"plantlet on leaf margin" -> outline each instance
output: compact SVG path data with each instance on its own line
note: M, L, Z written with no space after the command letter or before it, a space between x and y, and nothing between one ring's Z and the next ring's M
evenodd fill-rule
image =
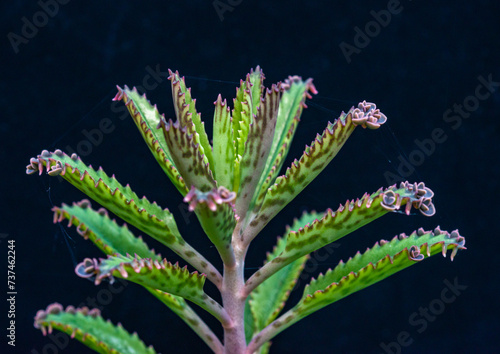
M291 76L283 82L264 88L264 73L258 67L248 74L237 89L232 111L219 94L215 102L213 147L210 143L190 90L177 72L169 71L176 118L167 120L146 98L133 89L119 87L115 100L123 100L157 162L195 213L204 231L219 252L222 266L212 264L182 237L169 210L136 195L127 183L125 187L113 176L109 177L101 168L94 170L74 154L68 156L60 150L46 151L31 159L26 172L61 176L103 207L95 211L88 200L54 208L54 222L68 221L68 226L75 226L79 234L94 243L107 257L100 259L87 258L75 268L76 275L96 282L123 278L141 285L176 314L216 353L237 354L268 353L273 337L299 320L320 309L435 254L451 250L452 261L459 249L465 249L465 240L458 232L416 230L409 235L402 234L388 241L382 239L373 246L311 280L298 303L284 314L280 314L311 253L334 242L387 213L403 209L407 215L413 207L426 216L434 215L433 192L423 183L403 183L380 189L322 213L305 213L293 223L268 256L263 266L248 279L244 278L245 255L252 241L273 217L297 196L333 159L357 126L377 130L388 118L372 103L364 101L344 112L307 146L302 156L279 176L307 99L317 92L310 78L304 82L299 76ZM35 326L45 333L55 329L66 332L99 353L155 353L153 347L148 347L134 334L101 318L99 311L52 304L35 316ZM187 265L173 264L148 247L142 237L133 235L126 224L120 225L108 216L107 210L161 243L181 257ZM224 330L224 338L218 338L187 302L197 305L218 319ZM206 280L213 283L221 293L222 303L218 303L203 291Z

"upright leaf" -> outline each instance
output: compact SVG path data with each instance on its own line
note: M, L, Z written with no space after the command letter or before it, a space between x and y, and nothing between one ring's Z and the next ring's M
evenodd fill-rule
M178 120L174 123L171 119L168 123L163 121L161 123L164 135L176 165L187 186L190 188L194 186L198 189L205 192L213 189L216 185L212 171L204 155L201 145L196 142L196 137L195 133L190 134L188 128L181 126Z
M150 102L147 100L145 95L140 96L135 87L131 91L126 85L124 89L117 86L118 92L113 100L123 100L139 130L145 141L159 164L175 186L181 193L184 196L188 191L183 179L176 167L170 153L162 131L158 126L164 117L160 115L156 106L152 106Z
M265 78L263 73L258 66L255 71L253 70L247 75L245 80L240 80L240 86L237 90L236 97L233 102L234 106L232 117L233 132L234 140L235 161L234 174L234 185L232 190L238 192L240 184L240 172L241 160L245 150L245 145L247 141L250 129L250 125L253 121L254 117L257 113L257 109L260 105L262 96L264 92L263 82Z
M136 333L130 335L119 323L116 327L111 322L103 320L98 309L78 308L69 305L65 310L60 304L55 303L48 306L46 310L39 310L36 316L34 326L42 331L44 335L51 333L53 329L59 330L78 340L91 349L99 353L112 354L120 353L123 354L152 354L156 353L152 346L146 347L144 343L139 339Z
M256 192L256 188L263 170L265 166L265 162L269 153L269 149L272 143L278 110L280 90L279 86L273 85L271 89L267 90L265 95L250 126L250 130L245 145L245 149L240 164L240 184L235 204L236 212L238 216L245 216L248 210L252 208L250 204Z
M182 127L186 127L189 133L193 135L193 142L200 145L199 150L204 159L205 164L208 164L213 173L214 171L213 164L212 148L209 142L205 129L204 124L201 120L201 114L196 111L196 99L193 99L191 95L191 89L186 87L184 77L180 77L177 71L175 73L169 70L171 84L172 88L172 94L176 116L180 126Z
M223 102L220 94L215 103L213 147L214 167L218 187L219 186L223 186L229 190L233 190L235 161L234 140L230 110L225 99Z
M273 140L263 173L258 184L258 193L254 195L254 199L251 204L255 206L256 211L260 208L269 187L275 180L282 167L282 165L287 155L304 107L307 107L305 103L306 98L312 98L311 93L317 93L311 79L304 81L298 76L290 76L281 86L283 90L280 101L278 115Z

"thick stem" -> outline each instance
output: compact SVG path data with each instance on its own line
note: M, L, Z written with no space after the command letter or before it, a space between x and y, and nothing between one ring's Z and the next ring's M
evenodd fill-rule
M246 344L244 324L244 313L246 296L243 291L245 283L244 280L244 261L247 248L242 248L237 236L239 231L237 226L233 235L233 247L235 254L235 264L232 266L224 266L223 282L221 291L224 308L231 319L231 326L224 326L224 354L243 354L246 348Z

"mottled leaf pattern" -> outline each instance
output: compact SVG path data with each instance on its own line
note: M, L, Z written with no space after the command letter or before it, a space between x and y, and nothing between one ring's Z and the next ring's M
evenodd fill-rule
M156 254L146 244L140 237L135 237L125 224L120 227L115 220L110 219L106 210L102 208L97 211L92 209L89 200L82 200L81 202L75 203L71 206L64 204L60 207L54 207L54 222L61 222L68 219L68 226L75 226L78 233L86 239L90 239L97 247L107 255L128 254L132 255L136 254L143 258L149 258L161 260L161 256Z
M319 218L297 230L289 232L286 239L286 245L283 251L271 261L267 263L247 281L247 286L252 289L267 277L299 258L331 243L336 241L388 212L387 202L389 197L399 201L398 209L404 206L419 206L427 196L426 191L432 192L422 184L417 188L407 183L402 183L399 189L394 185L384 190L380 189L371 195L366 194L360 199L349 201L342 205L335 211L329 209Z
M150 203L144 196L141 200L132 190L129 185L125 187L118 182L114 176L110 177L100 168L96 171L90 166L85 165L77 155L69 156L57 149L54 153L45 151L37 157L41 174L44 166L49 173L58 167L62 166L61 176L90 197L121 218L167 245L176 243L181 245L184 241L179 233L172 214L167 209L163 209L155 203Z
M207 274L210 280L216 284L220 284L220 275L217 270L210 266L209 262L193 248L181 237L172 214L166 209L162 209L155 203L150 203L144 196L141 200L128 185L124 187L113 177L108 177L100 167L96 172L91 166L86 166L76 154L71 157L58 150L53 153L44 150L36 159L36 167L41 175L44 167L50 173L55 170L64 178L87 195L130 224L136 227L170 248L197 269Z
M253 207L250 203L253 197L268 155L274 134L279 104L279 100L280 90L279 86L274 86L269 90L267 90L261 105L257 108L257 112L250 126L250 130L245 145L245 149L240 164L240 184L235 205L237 215L246 215L248 209Z
M257 331L261 330L275 319L283 308L291 291L295 285L298 278L309 256L305 255L281 269L257 287L251 294L250 306L252 311L253 317L256 322L255 326ZM305 213L300 219L295 220L291 228L288 228L287 232L283 238L279 238L277 244L273 250L273 252L268 254L266 263L270 262L281 254L285 250L287 237L292 232L296 232L322 215L314 213Z
M310 93L317 93L311 79L304 81L299 77L289 77L282 86L283 91L280 101L276 126L273 140L263 173L261 176L254 199L251 204L255 212L260 208L268 189L275 180L281 169L289 150L304 107L306 107L305 102L306 98L311 98Z
M119 227L116 221L109 218L106 211L102 208L96 211L91 208L89 201L85 200L70 206L64 204L59 208L54 206L54 221L61 222L64 220L69 220L69 226L76 226L78 231L84 238L89 239L107 255L119 255L136 254L142 258L150 258L154 260L160 261L161 257L148 247L140 237L136 237L131 233L126 224ZM213 349L220 347L222 345L197 314L191 308L182 297L174 295L148 287L145 288L174 312L189 326Z
M225 99L223 102L220 94L215 103L213 149L214 163L214 171L216 176L218 186L223 186L229 190L233 190L235 161L234 141L230 110Z
M196 100L191 97L191 89L186 87L185 81L183 77L180 77L178 72L173 72L169 70L171 84L172 88L172 94L177 121L181 127L185 127L190 135L193 135L192 140L196 145L200 144L199 149L200 153L203 157L205 163L209 165L213 172L213 165L212 148L210 144L204 126L204 124L201 120L201 114L196 111Z
M198 189L205 192L215 188L216 184L209 166L204 157L200 144L196 143L195 134L190 134L187 128L180 125L178 120L174 123L171 119L169 122L162 122L162 128L173 159L187 186L190 188L194 186Z
M189 210L194 210L200 222L203 229L212 242L216 247L225 265L230 267L234 266L235 259L233 249L231 244L233 231L237 222L237 218L234 212L233 203L235 196L235 192L231 192L223 187L204 193L193 187L184 200L189 203Z
M464 239L456 232L449 233L438 228L433 231L415 231L409 237L403 234L395 237L389 242L384 240L376 243L373 247L362 254L358 252L354 257L349 259L346 263L342 262L335 268L313 280L304 290L303 296L299 304L295 306L293 312L295 312L302 318L317 310L353 293L367 287L428 257L441 253L445 255L446 250L452 250L452 260L458 249L464 249Z
M376 283L426 258L439 253L446 255L446 250L452 250L452 260L458 250L464 249L465 239L455 231L449 233L438 228L433 231L425 231L420 229L409 236L402 234L395 237L390 241L381 240L363 254L359 252L345 263L341 261L337 267L313 280L304 290L303 296L298 304L281 316L262 331L259 337L250 344L250 348L255 348L269 340L277 334L308 315L349 295Z
M253 218L249 225L256 230L260 230L284 207L296 197L329 163L334 157L354 130L356 125L352 123L352 116L350 112L349 114L342 114L340 118L333 123L329 123L322 135L318 135L311 145L306 147L304 154L299 161L295 160L287 170L285 175L277 178L273 186L270 187L266 194L261 208Z
M86 259L78 265L75 271L81 276L94 278L97 285L103 280L109 278L112 282L114 277L123 278L149 288L158 290L182 297L193 302L206 310L220 320L225 320L220 316L223 311L219 304L204 293L203 288L206 279L205 275L197 272L190 273L186 266L182 268L177 264L171 264L166 260L160 261L131 256L115 255L99 261L95 259Z
M213 148L184 77L169 70L176 120L166 119L137 89L119 88L115 100L123 100L155 158L197 216L203 229L217 250L223 262L224 276L181 237L171 212L144 198L140 199L128 185L123 186L115 178L84 164L75 153L70 157L59 150L53 152L43 151L26 166L26 174L47 172L51 176L61 176L106 208L93 211L88 200L53 208L55 222L69 221L85 239L89 239L109 257L101 260L87 258L74 269L78 276L99 282L119 277L140 284L186 322L215 353L268 354L274 336L297 321L326 306L387 277L436 253L452 249L452 260L459 249L464 249L465 240L457 232L447 233L438 228L430 233L420 229L409 236L403 234L390 241L382 240L364 253L360 253L310 282L296 306L279 316L311 252L334 242L388 212L410 213L413 207L426 216L434 215L433 192L422 183L402 183L347 202L336 210L329 209L323 213L306 213L292 225L267 257L266 263L245 282L245 259L250 243L271 220L326 168L358 125L363 128L378 129L388 119L372 102L363 101L328 125L305 150L299 160L294 160L283 176L278 176L288 152L307 99L317 93L312 81L293 76L267 89L263 86L264 74L258 66L237 87L232 112L220 94L215 102ZM103 321L97 310L66 308L55 303L37 314L35 325L45 333L55 328L71 334L99 353L154 353L134 335ZM162 243L196 268L195 272L170 263L148 247L141 237L135 237L125 224L120 226L108 217L106 209ZM224 346L186 301L194 302L220 321L224 330ZM212 281L220 292L225 309L203 291L206 278Z
M130 256L117 255L109 257L100 261L96 269L94 269L97 284L104 279L115 276L119 277L156 289L190 299L200 301L204 295L203 288L205 280L205 276L196 272L190 273L186 267L182 268L178 264L173 265L165 260L159 261Z
M232 118L233 133L234 139L235 162L234 173L234 185L232 190L238 192L240 185L240 176L241 160L245 151L245 147L250 129L250 125L253 121L254 117L257 113L257 108L261 105L261 101L264 91L263 83L264 75L258 66L255 71L253 69L247 76L245 80L241 80L240 85L236 93L236 97L233 102L234 106Z
M44 334L50 333L54 329L64 332L74 338L78 340L94 351L105 354L152 354L156 353L152 346L146 347L144 343L139 339L136 333L130 334L119 324L115 326L111 322L103 320L98 309L76 308L69 306L64 310L60 304L55 303L48 306L46 310L39 310L35 319L35 327L41 329Z
M118 93L113 100L123 100L140 132L155 158L174 185L181 193L184 196L188 191L183 179L180 175L170 154L168 146L165 140L163 132L158 126L164 118L158 111L156 105L154 106L147 100L145 95L141 96L134 87L131 91L126 85L124 89L118 87Z

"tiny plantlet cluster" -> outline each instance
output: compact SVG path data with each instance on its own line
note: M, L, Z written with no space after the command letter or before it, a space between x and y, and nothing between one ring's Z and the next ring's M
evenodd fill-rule
M170 72L170 77L176 120L167 120L146 98L133 89L119 87L115 99L123 101L156 160L187 203L220 256L220 263L213 264L183 238L170 211L143 197L139 198L128 184L124 186L113 176L87 165L75 154L69 156L60 150L46 151L31 159L27 169L28 174L47 172L51 176L59 175L103 207L95 210L88 199L54 208L54 222L67 221L85 239L92 241L107 257L99 259L86 258L74 269L77 275L99 283L120 278L139 284L177 315L216 353L236 354L269 353L273 337L305 317L353 293L363 289L433 255L451 250L451 259L465 246L465 240L457 231L447 232L438 227L430 231L420 230L376 242L373 246L311 280L305 287L299 301L286 312L282 310L311 253L345 236L389 212L411 213L412 207L426 216L434 215L433 192L422 182L393 185L345 202L336 209L306 213L296 219L268 254L263 266L246 280L244 275L245 257L251 243L271 220L325 169L357 127L377 129L388 119L374 104L364 101L342 114L307 146L302 156L280 174L306 102L316 91L311 79L305 81L296 75L265 89L263 71L258 67L241 80L232 109L220 95L215 102L212 144L207 135L190 90L177 72ZM34 325L45 334L55 329L67 333L98 353L155 353L155 349L121 327L103 319L98 309L66 307L56 303L37 313ZM183 259L186 266L172 263L148 247L144 240L129 231L128 223L164 245ZM193 308L193 303L219 320L223 330L223 338L218 338ZM220 298L214 299L204 292L205 281L213 283L220 293ZM121 224L110 218L108 210L126 223ZM159 323L167 327L175 324Z

